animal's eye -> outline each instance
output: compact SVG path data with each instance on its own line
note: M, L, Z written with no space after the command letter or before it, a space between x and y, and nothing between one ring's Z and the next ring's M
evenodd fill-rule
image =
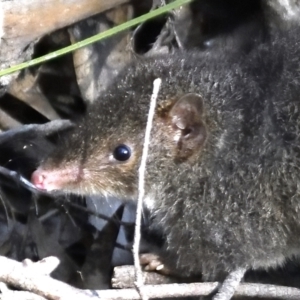
M129 159L131 155L131 150L127 145L121 144L115 148L113 152L113 156L116 160L121 161L125 161Z

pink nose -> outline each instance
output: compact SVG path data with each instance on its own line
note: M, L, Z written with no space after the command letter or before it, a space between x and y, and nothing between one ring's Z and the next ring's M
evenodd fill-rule
M38 169L34 171L31 177L31 181L35 186L35 187L39 189L48 191L57 190L62 188L62 184L64 183L62 179L64 178L63 174L59 171Z
M31 177L31 181L35 186L37 188L43 190L47 190L47 184L45 184L46 182L46 175L42 173L44 172L40 170L35 170L37 171L34 171Z
M31 177L31 181L35 187L39 189L48 191L57 190L62 190L71 184L77 184L80 178L78 169L74 168L66 168L58 169L60 168L50 170L46 170L39 168L35 171L34 171Z

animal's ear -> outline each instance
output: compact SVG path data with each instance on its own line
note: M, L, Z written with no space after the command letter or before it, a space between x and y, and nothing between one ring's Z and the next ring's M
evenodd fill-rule
M169 116L171 120L174 135L173 137L176 144L176 157L180 160L185 160L191 156L194 153L200 150L204 144L207 136L207 132L206 127L203 121L203 113L204 107L202 98L197 94L189 93L180 98L174 105L169 112Z

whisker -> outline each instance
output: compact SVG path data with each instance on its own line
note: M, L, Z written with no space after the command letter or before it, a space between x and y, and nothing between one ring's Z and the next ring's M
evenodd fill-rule
M89 214L100 218L109 222L112 222L116 224L117 225L127 226L131 226L135 223L121 221L117 216L108 217L108 216L98 212L96 212L80 205L71 202L67 204L71 206L71 207L79 209Z
M5 211L5 215L7 220L7 225L9 225L9 214L7 208L7 206L3 198L2 190L0 187L0 200L3 205L4 211Z
M47 212L43 215L39 217L39 221L42 222L43 222L52 217L58 214L59 212L59 210L55 208L56 209L51 209L51 210Z

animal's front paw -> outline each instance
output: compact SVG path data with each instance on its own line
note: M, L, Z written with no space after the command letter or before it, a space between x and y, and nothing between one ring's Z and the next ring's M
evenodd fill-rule
M143 267L145 271L154 271L164 275L170 275L171 273L170 271L164 264L161 260L161 259L158 255L151 253L143 253L145 254L140 254L140 263Z

